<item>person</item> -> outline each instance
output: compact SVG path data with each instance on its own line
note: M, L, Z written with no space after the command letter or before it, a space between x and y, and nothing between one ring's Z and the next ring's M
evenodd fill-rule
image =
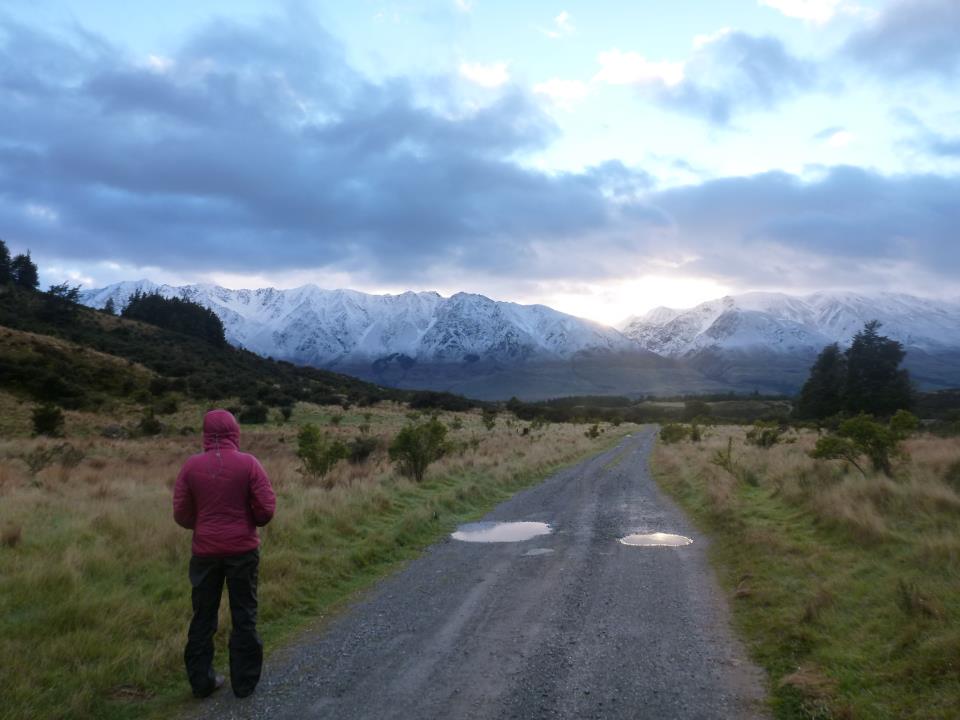
M213 638L217 629L219 608L224 581L227 585L232 624L229 646L229 665L232 690L237 697L246 697L254 691L261 676L263 645L257 631L257 588L260 542L256 528L266 525L274 516L276 500L270 480L256 457L239 451L240 428L232 413L218 408L205 414L203 425L203 453L192 456L184 464L176 480L173 497L174 520L180 525L193 530L192 555L189 566L193 615L189 626L184 658L189 683L195 697L206 697L224 685L224 678L213 671L214 646Z

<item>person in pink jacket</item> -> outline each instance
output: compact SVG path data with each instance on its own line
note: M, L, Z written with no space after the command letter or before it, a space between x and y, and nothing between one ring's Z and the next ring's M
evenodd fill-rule
M260 678L263 654L262 642L256 630L257 610L257 586L260 542L256 528L266 525L274 516L276 500L269 478L258 460L252 455L239 451L240 428L232 414L225 410L213 410L205 414L203 425L203 453L192 456L184 464L176 480L173 499L174 520L181 526L193 530L192 553L189 568L193 610L184 657L189 682L195 697L206 697L223 685L224 679L213 671L213 638L217 629L218 613L224 582L228 590L232 627L229 644L231 686L236 697L246 697L253 692Z

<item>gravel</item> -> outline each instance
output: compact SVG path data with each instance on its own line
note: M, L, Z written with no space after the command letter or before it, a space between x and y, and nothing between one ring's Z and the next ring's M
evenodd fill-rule
M516 543L469 543L448 539L435 545L399 573L379 583L365 598L319 632L308 632L270 657L255 696L236 700L228 690L197 704L187 715L198 718L338 718L496 719L565 718L747 719L768 717L764 674L751 663L730 628L726 601L705 558L708 542L655 486L647 467L654 434L652 429L629 436L613 449L563 471L495 508L484 520L548 522L555 532ZM694 539L683 547L628 547L617 540L637 531L675 533ZM269 548L264 549L263 564L269 564Z

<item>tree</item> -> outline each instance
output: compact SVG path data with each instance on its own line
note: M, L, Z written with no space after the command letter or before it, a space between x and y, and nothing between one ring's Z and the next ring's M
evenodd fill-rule
M114 299L111 296L106 302L103 308L104 312L111 315L116 315L116 308Z
M64 423L64 417L61 409L51 404L44 404L34 409L32 413L32 418L35 435L44 435L54 437L60 437L63 435Z
M222 346L226 344L223 324L216 314L199 304L183 298L166 298L158 293L144 294L138 290L131 297L121 313L123 317L138 320L171 330L204 339L216 345Z
M71 286L65 282L50 287L43 295L43 306L40 314L43 319L50 322L66 322L72 318L79 302L80 286Z
M422 481L426 470L430 464L443 456L449 449L446 439L447 427L434 417L423 423L405 426L396 436L389 447L389 457L398 464L399 472L405 476L414 478L418 482Z
M11 258L10 254L5 242L0 238L0 285L10 284L12 281Z
M899 367L905 355L902 344L879 334L880 323L875 320L867 323L864 328L854 336L851 346L846 352L847 370L844 397L845 409L851 413L864 413L887 418L900 409L908 409L912 403L912 394L908 371Z
M847 371L846 357L837 343L833 343L822 350L811 369L809 377L801 389L795 411L796 417L804 419L821 419L839 414L844 408L844 393Z
M39 281L38 268L31 258L29 251L25 254L19 254L13 258L10 265L12 280L14 284L20 287L31 290L36 290L39 286Z

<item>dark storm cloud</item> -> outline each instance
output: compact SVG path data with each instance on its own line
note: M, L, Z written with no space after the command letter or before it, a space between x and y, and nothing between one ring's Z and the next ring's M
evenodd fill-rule
M488 106L465 110L457 106L454 90L442 77L423 87L399 78L375 84L352 71L337 43L307 15L291 14L253 27L220 20L193 36L170 59L134 60L101 39L75 29L60 37L6 21L0 23L0 100L0 216L6 236L49 256L83 259L93 256L136 265L158 265L173 270L277 271L316 267L363 270L375 277L407 282L436 264L473 262L486 271L521 273L516 261L531 257L530 242L564 242L589 234L616 239L622 223L661 220L633 197L650 177L613 162L579 173L549 174L522 168L512 156L543 147L555 136L555 126L526 93L510 89Z
M657 97L661 103L671 108L703 117L714 125L728 125L736 114L753 109L769 110L791 96L814 87L817 80L817 70L814 64L793 56L778 39L767 36L759 37L740 32L732 32L723 35L702 47L686 65L684 79L674 86L662 85L657 89Z
M947 81L955 80L960 67L960 3L956 0L894 0L875 20L862 30L850 36L844 46L845 54L864 65L868 69L883 77L900 76L936 75Z
M837 167L815 181L806 181L779 171L743 178L729 178L659 193L654 202L672 219L676 244L700 256L690 267L705 273L724 276L742 286L777 285L828 286L856 281L868 283L878 281L877 268L903 262L918 270L952 280L960 270L960 255L955 251L956 227L960 226L960 179L928 175L886 177L854 167ZM784 266L781 261L788 256L795 264Z
M12 245L65 263L104 260L189 274L216 271L267 275L295 269L345 271L376 282L423 287L443 283L441 272L536 281L620 277L658 271L665 259L687 272L718 276L739 287L841 284L847 277L873 277L879 262L905 262L921 271L952 279L960 269L953 230L960 225L960 180L930 176L885 177L853 168L839 168L810 183L780 172L721 180L659 192L651 176L613 160L580 172L546 173L520 165L515 158L549 145L558 130L527 93L513 88L482 108L461 105L450 79L369 81L347 65L341 46L308 16L288 15L254 27L221 20L193 36L168 60L133 59L106 41L77 29L57 36L0 20L0 235ZM810 67L794 59L774 40L731 34L704 47L702 57L726 62L719 77L697 64L665 100L723 123L744 107L769 107L816 80Z

